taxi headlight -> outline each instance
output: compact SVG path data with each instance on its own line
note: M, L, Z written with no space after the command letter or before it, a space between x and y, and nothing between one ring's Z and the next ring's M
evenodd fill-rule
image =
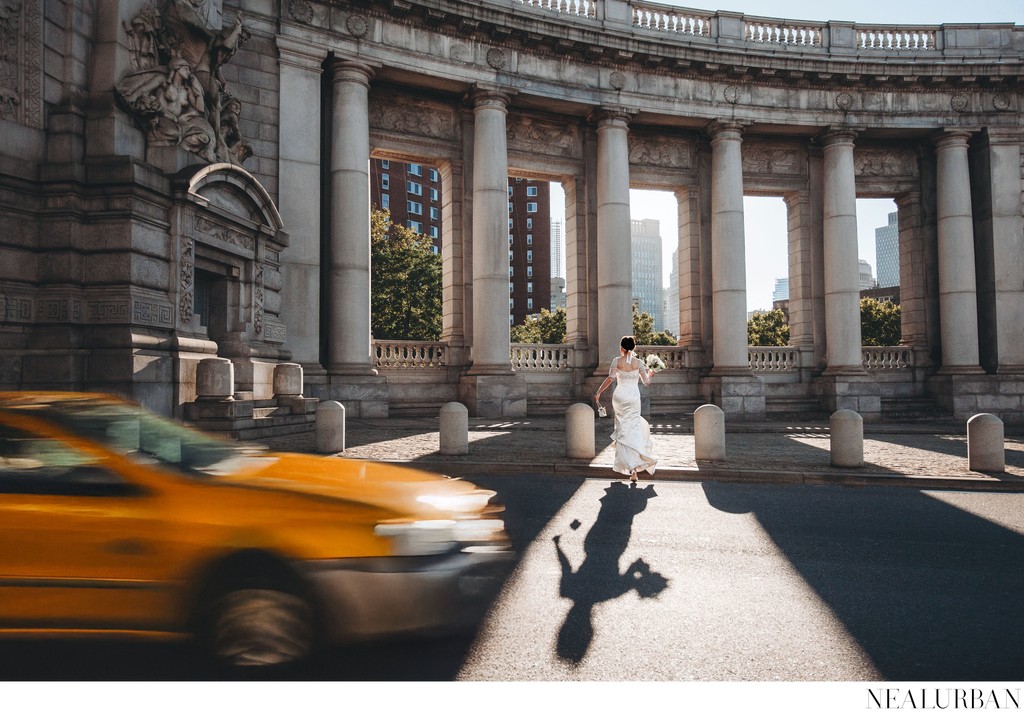
M464 544L489 541L502 533L505 524L499 519L475 519L462 521L446 520L425 520L409 522L389 522L377 524L374 530L376 534L391 541L394 555L403 556L426 556L444 553Z

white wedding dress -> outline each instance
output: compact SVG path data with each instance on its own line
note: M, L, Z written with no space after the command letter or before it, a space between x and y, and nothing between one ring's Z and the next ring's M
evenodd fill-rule
M617 379L612 398L614 413L614 430L611 437L615 445L613 471L627 475L633 472L645 471L654 475L657 460L654 456L649 423L641 416L641 403L639 387L642 372L646 378L647 371L646 366L636 356L631 355L626 358L616 358L612 363L608 375ZM637 359L639 370L619 369L620 362L630 366Z

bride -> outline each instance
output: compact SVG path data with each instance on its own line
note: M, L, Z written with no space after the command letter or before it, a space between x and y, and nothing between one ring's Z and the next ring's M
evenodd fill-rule
M653 374L633 351L636 345L634 336L624 336L620 344L620 356L612 361L608 376L595 393L595 402L599 404L601 393L617 379L617 384L612 397L615 421L614 431L611 436L615 446L613 472L630 475L631 482L637 481L637 472L646 471L653 475L657 461L653 454L653 444L648 423L641 415L641 402L638 382L642 380L645 385L649 385Z

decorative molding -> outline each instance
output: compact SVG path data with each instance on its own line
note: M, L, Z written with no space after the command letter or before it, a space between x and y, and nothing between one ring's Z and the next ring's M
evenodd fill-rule
M497 70L501 70L506 66L507 62L506 54L503 50L496 48L491 48L486 54L486 60L488 65Z
M915 177L918 173L918 162L915 152L910 150L866 149L856 148L854 156L855 175L865 177Z
M855 98L850 93L842 92L835 97L835 103L838 108L843 111L848 111L852 106Z
M1010 97L1006 94L998 94L993 97L992 103L993 108L1001 112L1011 110L1011 102Z
M87 303L87 310L86 321L92 323L129 323L129 304L127 300L107 300L105 301L91 301Z
M0 294L0 306L2 306L2 314L5 321L10 322L16 322L31 321L33 318L33 302L31 298Z
M371 93L369 104L369 123L372 128L392 132L450 140L455 139L455 124L454 115L451 109L443 105L420 100L414 100L395 102L391 96L379 96Z
M954 111L962 113L967 111L969 107L969 97L965 94L956 94L951 97L950 102L950 106Z
M255 270L254 283L254 302L253 321L255 333L261 335L264 329L264 265L257 261Z
M581 153L581 142L574 127L559 123L540 120L528 115L512 115L507 120L507 137L508 149L550 155L569 157L579 157Z
M737 104L739 100L739 88L734 85L728 85L723 90L723 96L726 101L732 104Z
M182 237L181 242L179 280L179 316L180 322L186 325L191 323L194 313L194 240L189 237Z
M661 136L653 136L630 134L628 157L631 164L679 168L690 168L693 164L693 150L689 142L682 140L665 138Z
M286 326L275 321L267 320L264 323L264 341L271 343L284 343L287 338L287 331Z
M352 14L347 17L345 25L349 33L356 37L361 38L365 37L369 31L369 21L363 15L357 14Z
M310 3L306 0L291 0L289 7L289 12L294 19L300 22L307 24L311 23L314 19L314 12Z
M609 76L609 83L611 87L617 90L622 90L624 87L627 79L625 74L619 71L613 71Z
M196 238L208 240L212 239L236 246L250 252L255 250L255 238L224 226L202 216L196 214L195 221Z
M754 145L743 148L742 156L743 174L805 175L806 164L802 153L796 149L771 146L760 146Z
M39 3L32 0L0 0L0 119L5 119L36 129L42 128L41 95L42 74L41 69L42 45Z
M171 306L162 304L134 299L132 303L133 307L132 314L132 322L146 324L156 326L164 326L169 327L173 326L172 311Z

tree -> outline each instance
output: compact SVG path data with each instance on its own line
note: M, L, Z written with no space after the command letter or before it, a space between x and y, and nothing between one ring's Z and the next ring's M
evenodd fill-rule
M371 214L371 331L376 339L424 340L433 341L440 339L442 326L442 258L432 251L430 239L403 226L391 223L389 211L374 209Z
M872 298L862 298L860 302L861 324L861 341L863 346L893 346L899 344L901 337L901 327L900 306L890 301L882 301Z
M511 342L518 343L560 344L565 342L566 330L566 310L560 307L553 312L543 308L539 314L526 316L523 325L515 326L511 329Z
M637 345L653 345L676 346L678 342L674 335L666 331L654 332L654 318L648 312L640 312L635 302L632 307L632 315L633 335Z
M790 335L790 330L782 310L778 309L764 311L755 311L748 321L748 346L788 346Z

